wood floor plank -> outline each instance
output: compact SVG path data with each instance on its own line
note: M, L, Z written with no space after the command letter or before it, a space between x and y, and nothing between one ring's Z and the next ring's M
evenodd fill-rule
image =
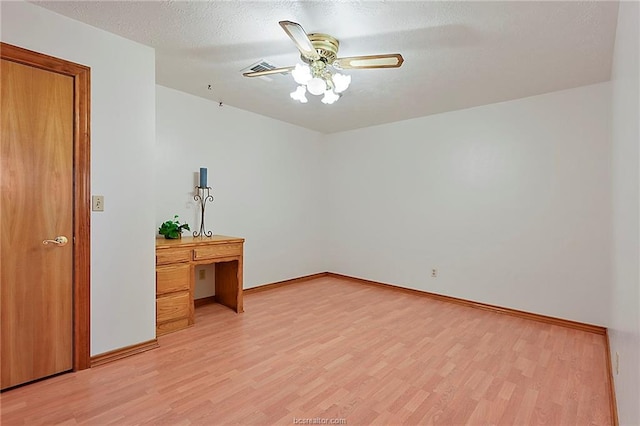
M552 425L613 424L609 403L605 337L594 333L519 318L332 277L325 277L245 295L245 312L241 315L214 303L197 308L195 326L158 338L160 348L80 372L63 375L4 392L0 396L0 419L3 425L75 424L94 425L292 424L295 419L344 419L347 424L401 424L440 425L531 424Z

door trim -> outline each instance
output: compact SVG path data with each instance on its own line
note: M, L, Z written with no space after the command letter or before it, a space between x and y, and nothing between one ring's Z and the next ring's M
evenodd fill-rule
M74 79L74 122L73 126L74 144L73 172L74 186L73 193L74 199L73 212L74 216L73 259L73 371L86 369L91 366L90 361L90 67L74 63L8 44L0 42L0 57L6 60L69 76Z

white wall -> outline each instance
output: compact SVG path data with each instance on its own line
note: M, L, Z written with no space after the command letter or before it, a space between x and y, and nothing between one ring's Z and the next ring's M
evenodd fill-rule
M611 223L610 188L609 83L605 83L534 97L331 135L328 139L327 167L330 199L328 244L332 248L327 267L330 271L471 300L605 326L609 320ZM438 278L429 277L432 266L440 269Z
M613 263L612 312L610 338L613 361L617 351L620 355L620 375L614 375L620 423L624 425L640 425L640 407L638 400L640 393L640 233L640 198L639 167L640 143L639 120L640 114L639 59L640 55L639 4L635 2L620 2L612 75L612 124L613 216Z
M153 165L155 136L155 54L153 49L78 22L25 2L1 2L1 38L4 42L75 62L91 67L91 181L92 193L105 195L105 212L91 215L91 354L95 355L155 338L154 201Z
M177 214L195 230L199 227L200 211L193 198L200 167L208 167L208 183L213 189L214 202L207 205L205 227L217 234L245 237L244 288L326 271L320 244L325 203L321 178L326 161L319 133L227 106L219 107L218 103L157 85L157 120L155 220L157 226Z

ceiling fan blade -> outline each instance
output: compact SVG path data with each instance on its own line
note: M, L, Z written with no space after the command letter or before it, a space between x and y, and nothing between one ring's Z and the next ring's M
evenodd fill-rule
M243 73L243 76L248 77L257 77L274 74L283 73L288 73L295 69L295 66L290 66L288 67L274 68L272 69L260 71L251 72L247 72Z
M364 69L387 68L397 68L401 66L404 60L401 54L384 54L380 55L372 55L351 57L339 58L336 59L333 64L336 68L345 69Z
M306 33L300 24L289 21L280 21L279 24L293 41L303 56L311 60L316 60L320 59L320 56L309 39Z

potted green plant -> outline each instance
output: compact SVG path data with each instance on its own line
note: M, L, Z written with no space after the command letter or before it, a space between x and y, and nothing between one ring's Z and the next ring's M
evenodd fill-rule
M178 219L178 215L175 215L173 219L163 222L159 229L159 234L164 236L167 239L176 239L181 238L181 235L184 230L190 230L188 223L181 224Z

